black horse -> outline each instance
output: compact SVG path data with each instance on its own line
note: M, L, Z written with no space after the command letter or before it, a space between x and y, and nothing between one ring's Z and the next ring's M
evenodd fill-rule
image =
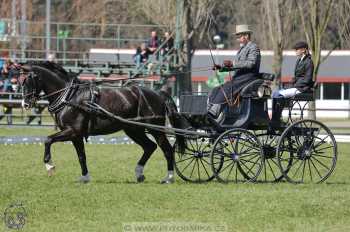
M36 101L40 98L46 98L49 102L49 111L55 115L55 119L60 131L47 137L45 143L44 162L49 175L53 174L54 166L51 159L51 145L56 142L68 141L72 141L77 153L82 172L80 181L85 182L91 181L87 166L84 145L84 139L91 135L100 135L113 133L122 130L137 144L141 146L144 152L135 169L136 178L138 182L144 181L143 169L146 163L152 154L156 149L158 144L166 157L168 174L162 181L162 183L172 183L174 180L174 174L173 170L174 166L174 149L169 142L165 133L161 131L130 124L126 124L112 118L108 117L97 111L92 109L87 105L95 103L112 113L123 118L131 119L156 125L165 125L166 116L168 116L170 122L175 128L180 125L181 120L178 116L176 106L170 96L163 92L156 92L146 88L135 86L120 88L104 88L97 86L93 86L89 83L81 81L74 75L65 71L62 67L57 64L50 62L42 62L34 64L26 64L22 65L23 74L21 78L21 82L23 90L23 107L30 108L34 106ZM146 132L152 135L157 143L155 143L147 137ZM182 138L177 136L177 140L181 140L177 144L183 145ZM45 96L40 96L40 92L44 92Z

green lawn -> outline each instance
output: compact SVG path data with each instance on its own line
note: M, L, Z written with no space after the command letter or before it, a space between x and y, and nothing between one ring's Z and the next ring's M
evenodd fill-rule
M350 231L350 183L349 179L350 155L350 144L339 144L339 157L336 169L332 176L323 184L294 185L286 183L270 184L232 184L224 185L214 181L207 184L191 184L183 182L179 177L174 185L160 185L159 181L166 173L165 160L159 150L153 155L145 169L146 183L136 184L134 180L134 167L142 151L135 145L87 145L86 150L92 182L88 184L81 184L76 181L80 174L80 169L72 144L54 144L53 149L53 158L57 169L54 177L47 177L42 161L44 147L37 145L0 146L0 210L4 211L7 206L15 202L22 202L26 208L28 216L24 231L123 231L122 223L143 222L174 222L178 223L193 222L210 223L227 226L227 231ZM47 129L41 130L31 130L32 134L47 133ZM6 133L16 134L12 131L5 131L1 128L0 136ZM9 231L4 225L0 223L0 231ZM29 131L19 131L25 133Z

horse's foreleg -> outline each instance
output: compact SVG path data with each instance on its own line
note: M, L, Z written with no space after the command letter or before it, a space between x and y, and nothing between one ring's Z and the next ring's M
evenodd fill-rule
M53 175L53 170L54 172L55 167L52 162L51 157L51 145L56 142L59 142L71 140L74 135L74 131L71 129L68 129L61 131L47 137L47 138L45 141L45 145L44 160L45 166L49 176Z
M90 181L90 176L88 172L86 161L86 157L84 145L83 138L77 138L72 141L77 153L78 157L82 172L82 175L79 180L81 182L86 183Z

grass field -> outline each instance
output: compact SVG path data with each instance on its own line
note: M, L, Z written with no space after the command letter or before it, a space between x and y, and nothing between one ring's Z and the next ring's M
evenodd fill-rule
M16 202L23 202L28 215L23 231L123 231L123 223L141 222L210 223L214 225L224 225L227 231L350 231L350 144L339 144L339 157L336 170L326 183L316 185L294 185L286 183L270 184L233 184L223 185L215 181L207 184L188 184L178 178L174 185L160 185L159 181L166 173L165 161L159 149L151 158L145 170L146 182L138 185L134 181L134 167L142 151L135 145L87 145L86 150L92 182L88 184L81 184L76 181L80 174L80 169L72 144L54 144L53 149L53 157L57 170L55 176L48 178L42 162L44 146L35 145L0 146L0 210L4 211L9 204ZM0 128L0 136L21 134L44 135L53 131L49 129L8 129ZM9 231L4 224L0 224L0 231ZM138 231L153 231L144 229Z

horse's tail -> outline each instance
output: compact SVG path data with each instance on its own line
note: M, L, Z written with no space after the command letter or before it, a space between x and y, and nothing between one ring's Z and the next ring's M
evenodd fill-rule
M171 97L168 93L162 90L161 89L160 94L163 99L165 103L167 115L171 124L174 128L181 129L185 128L185 121L183 117L178 113L177 107L175 103ZM183 135L176 133L176 141L177 147L176 147L179 151L180 152L184 152L185 148L185 138Z

